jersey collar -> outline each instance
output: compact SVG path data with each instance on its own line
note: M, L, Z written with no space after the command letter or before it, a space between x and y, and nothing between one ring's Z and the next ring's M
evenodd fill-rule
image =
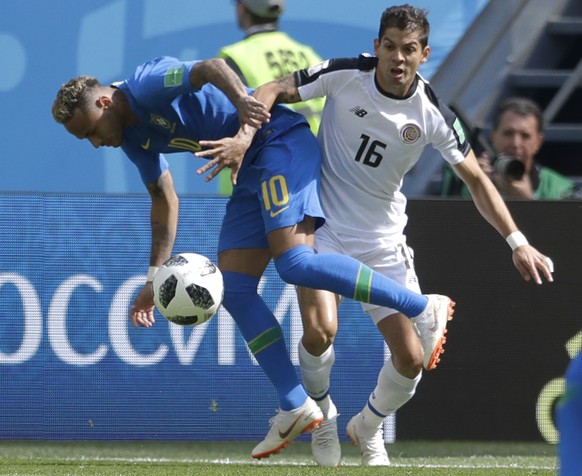
M390 93L384 90L378 82L376 74L374 74L374 82L377 89L381 94L391 99L398 100L405 100L411 97L415 92L418 86L419 77L416 74L408 93L404 96L397 96Z

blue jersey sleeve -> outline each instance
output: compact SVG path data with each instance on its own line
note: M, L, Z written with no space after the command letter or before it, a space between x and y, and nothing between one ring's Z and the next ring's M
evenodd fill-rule
M190 72L192 68L198 61L181 61L172 57L160 57L143 64L137 68L133 76L125 82L132 95L139 104L146 104L150 107L155 104L167 104L177 97L183 94L196 91L190 83Z
M142 181L145 185L156 182L164 171L169 168L168 162L162 154L148 152L138 147L132 147L126 144L123 144L122 149L130 160L135 164L138 169Z

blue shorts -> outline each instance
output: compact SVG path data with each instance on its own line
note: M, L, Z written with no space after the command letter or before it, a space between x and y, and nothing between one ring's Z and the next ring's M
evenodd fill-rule
M233 249L268 248L267 234L274 230L295 225L303 220L307 216L316 218L316 228L324 224L324 215L320 204L319 195L321 156L319 145L306 123L290 124L290 128L285 128L286 118L279 118L273 129L268 124L259 131L252 146L244 157L245 164L241 169L230 200L227 205L219 239L218 252Z

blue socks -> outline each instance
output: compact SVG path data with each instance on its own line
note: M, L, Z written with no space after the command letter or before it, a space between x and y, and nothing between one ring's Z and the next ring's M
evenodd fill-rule
M388 278L374 271L355 259L348 256L337 254L317 254L313 248L305 245L300 245L288 250L275 260L275 266L281 278L288 283L310 288L327 290L354 300L396 309L409 317L416 317L426 308L428 297L416 293Z
M280 325L272 313L257 292L259 278L239 273L229 272L223 272L225 289L223 305L235 321L249 348L266 375L274 386L277 392L282 410L291 410L300 406L305 402L307 395L299 379L288 353Z

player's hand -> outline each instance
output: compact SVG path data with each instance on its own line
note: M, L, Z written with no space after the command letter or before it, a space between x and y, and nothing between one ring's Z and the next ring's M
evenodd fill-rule
M242 96L235 105L237 109L240 123L242 125L246 124L256 128L260 128L262 124L269 121L270 117L270 113L265 104L262 103L252 96Z
M135 298L130 310L130 319L134 327L145 327L147 328L152 327L155 322L154 313L154 308L155 306L153 301L152 286L152 282L147 282Z
M551 259L541 253L536 249L530 245L523 245L516 248L513 252L513 260L514 264L522 276L527 282L533 279L536 284L542 284L541 274L543 275L548 282L553 282L553 278L552 274L554 270L553 263Z
M205 179L206 182L210 181L220 173L223 169L227 167L231 168L231 181L235 186L237 182L238 173L243 162L244 156L250 145L257 129L245 125L241 127L237 135L231 138L227 137L214 141L199 141L199 145L208 149L194 153L196 157L203 158L211 157L207 164L197 169L197 174L200 175L212 170Z

